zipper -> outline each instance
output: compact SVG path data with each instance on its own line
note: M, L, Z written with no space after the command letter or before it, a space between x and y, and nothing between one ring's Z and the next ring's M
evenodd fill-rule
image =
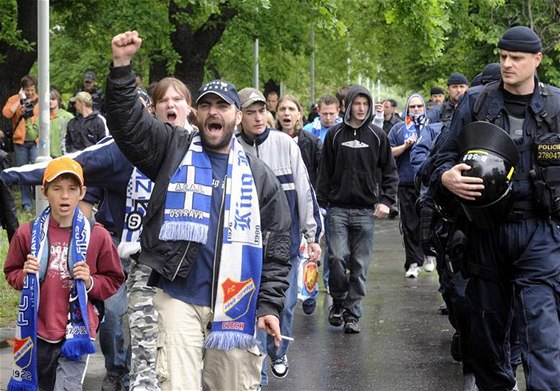
M263 243L263 260L266 256L268 244L268 242L271 232L269 231L267 231L264 238Z
M217 287L217 283L219 271L217 265L218 253L221 258L221 246L223 235L223 222L225 207L225 193L227 188L228 180L227 173L224 179L224 184L221 201L219 218L217 226L217 234L215 242L215 248L213 264L213 274L211 294L211 307L213 310L215 303L215 299Z
M178 265L174 274L171 280L171 281L175 280L176 277L180 268L182 265L186 257L188 250L190 246L190 242L187 242L187 245L185 250Z

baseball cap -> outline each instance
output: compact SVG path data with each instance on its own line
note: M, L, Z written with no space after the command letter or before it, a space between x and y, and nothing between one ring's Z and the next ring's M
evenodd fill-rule
M80 91L82 92L78 92L74 97L70 98L70 102L74 102L79 101L86 103L93 104L93 100L91 96L88 92L84 91Z
M217 95L225 101L230 104L235 104L238 109L241 107L239 97L236 88L233 84L229 82L224 80L217 79L207 83L201 87L198 91L198 97L196 102L197 106L202 97L208 94L213 94Z
M63 156L58 158L51 160L47 166L44 172L42 185L44 186L47 182L52 182L58 177L63 174L71 174L77 177L82 187L84 184L83 171L81 165L73 159Z
M239 91L238 95L240 100L241 108L246 108L257 102L261 102L266 104L266 100L263 94L258 90L254 88L247 87Z
M84 81L94 81L96 80L96 76L94 72L92 71L87 71L84 75Z

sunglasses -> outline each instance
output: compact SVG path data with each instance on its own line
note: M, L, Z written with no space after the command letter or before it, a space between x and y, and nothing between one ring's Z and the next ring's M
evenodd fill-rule
M421 105L409 105L408 108L411 109L419 108L423 108L423 105L419 104Z

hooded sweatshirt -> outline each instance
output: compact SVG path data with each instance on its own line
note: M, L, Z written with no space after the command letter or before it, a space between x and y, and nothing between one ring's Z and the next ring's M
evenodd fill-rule
M381 128L372 124L373 104L370 92L362 86L352 86L349 91L346 99L347 104L343 122L332 127L328 130L322 152L320 172L317 187L317 198L320 205L325 206L360 209L367 208L374 208L375 204L380 203L390 206L395 202L398 179L396 166L386 134ZM352 106L354 101L359 96L365 96L369 104L367 115L357 128L353 127L350 123ZM377 178L381 178L381 182L377 184Z
M407 100L404 113L405 121L394 126L389 133L388 137L391 147L396 147L405 143L405 140L413 136L419 138L421 131L428 122L428 121L425 115L426 111L426 106L424 100L420 95L415 93L410 96ZM399 180L399 185L413 185L415 176L413 168L411 164L410 157L411 149L415 147L413 146L400 155L395 159L398 168ZM415 118L410 115L408 107L410 102L413 98L419 98L424 106L424 114Z

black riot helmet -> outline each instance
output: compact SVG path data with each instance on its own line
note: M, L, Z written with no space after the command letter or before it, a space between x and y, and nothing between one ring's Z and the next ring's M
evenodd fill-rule
M460 162L471 166L470 170L462 172L464 176L479 177L483 179L484 189L481 196L472 201L459 199L469 220L479 228L486 229L503 220L510 211L513 201L512 196L513 176L515 168L519 161L519 152L513 140L504 130L497 126L487 122L478 121L467 124L459 134L457 142L459 149Z

